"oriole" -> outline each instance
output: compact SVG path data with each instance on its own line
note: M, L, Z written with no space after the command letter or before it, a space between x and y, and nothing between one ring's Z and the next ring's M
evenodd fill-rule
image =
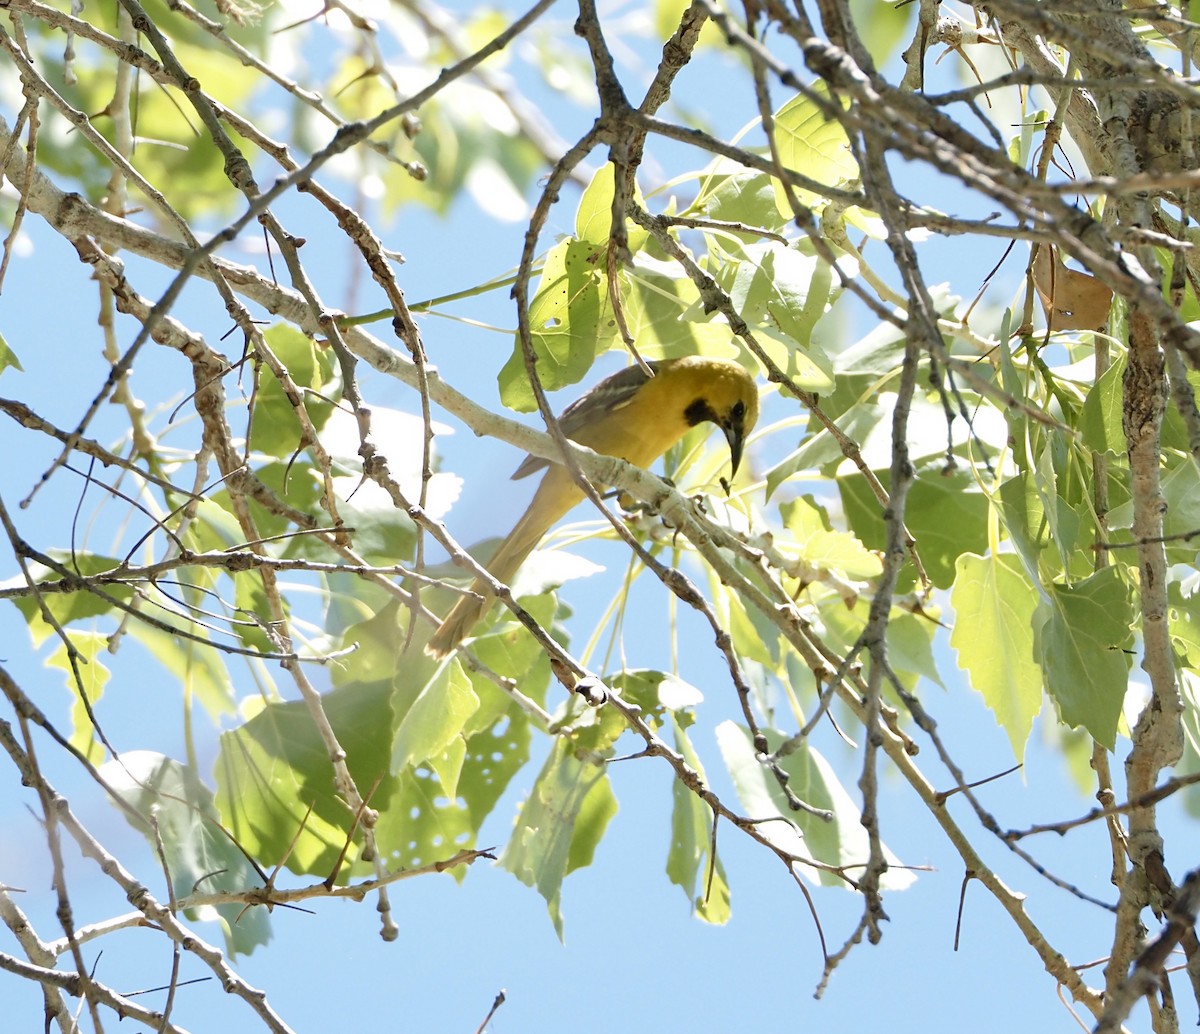
M566 437L599 453L616 456L643 468L650 465L694 426L709 421L720 427L729 443L733 473L738 469L745 440L758 418L757 382L743 367L730 360L695 356L649 363L653 376L634 365L606 378L564 411L558 422ZM507 584L546 532L584 497L565 465L529 455L513 476L514 480L549 467L528 508L486 566L496 579ZM475 595L463 595L424 648L431 657L444 657L458 645L484 613L489 601L487 588L477 579L470 589Z

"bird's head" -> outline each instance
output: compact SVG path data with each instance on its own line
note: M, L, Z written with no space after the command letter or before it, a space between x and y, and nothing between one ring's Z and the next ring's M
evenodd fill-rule
M685 417L690 427L705 422L715 423L723 432L730 448L732 472L736 475L742 456L745 443L758 418L758 388L753 376L740 365L730 360L703 358L692 360L703 367L700 392L685 410Z

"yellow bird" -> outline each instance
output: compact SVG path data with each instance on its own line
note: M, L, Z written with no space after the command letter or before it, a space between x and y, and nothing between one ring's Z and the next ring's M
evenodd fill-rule
M599 453L616 456L640 467L648 467L691 428L708 421L720 426L730 446L732 469L736 474L745 441L758 417L758 392L755 380L744 368L731 360L695 356L649 363L653 376L633 365L605 379L564 411L558 423L568 438ZM526 511L487 565L494 578L507 584L546 532L584 497L565 466L530 455L512 477L518 480L544 467L549 468ZM445 657L468 635L491 601L487 587L477 579L470 588L475 595L463 595L436 631L424 650L432 657Z

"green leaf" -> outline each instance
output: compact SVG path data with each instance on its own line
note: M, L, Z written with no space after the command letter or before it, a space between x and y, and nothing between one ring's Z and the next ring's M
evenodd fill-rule
M461 736L455 736L440 755L429 757L428 762L438 779L448 798L453 799L458 796L458 787L466 755L466 740Z
M851 151L849 141L839 121L827 118L814 101L803 95L798 95L782 106L774 115L775 135L781 163L787 168L801 172L810 178L834 188L843 187L858 177L858 167ZM776 207L784 218L791 218L792 210L782 185L775 184ZM796 193L803 204L813 207L823 199L813 192L797 188ZM827 90L820 84L813 88L816 93L827 97Z
M1080 522L1078 516L1064 498L1059 486L1057 470L1054 462L1052 438L1038 454L1032 483L1041 503L1042 513L1047 522L1049 540L1058 551L1061 568L1065 571L1070 569L1071 557L1076 551Z
M889 620L887 634L889 661L900 676L915 685L919 677L944 688L934 657L933 642L937 626L935 619L936 609L919 614L894 606Z
M529 758L532 728L529 716L482 674L472 674L472 682L481 703L464 730L466 752L458 782L458 795L470 813L472 829L477 832L512 780L524 767ZM549 664L543 655L545 679L549 679ZM520 685L524 692L531 688L524 679Z
M17 357L4 338L0 333L0 373L9 368L14 368L19 371L24 371Z
M1180 776L1193 775L1200 771L1200 675L1183 668L1179 673L1179 688L1184 707L1182 718L1183 754L1176 767L1176 774ZM1184 789L1183 800L1188 812L1193 818L1200 817L1200 791L1193 785Z
M466 723L479 705L479 700L459 661L455 657L440 668L436 675L415 696L402 671L392 705L398 721L392 752L391 768L394 772L442 754L461 733Z
M1000 380L1003 390L1015 398L1025 397L1025 387L1014 362L1012 348L1007 345L996 348L996 355L1001 376ZM1012 309L1005 309L1001 318L1001 324L997 340L1006 343L1011 340L1013 321L1017 318ZM1012 436L1017 438L1018 422L1026 419L1015 407L1008 411Z
M494 610L495 623L481 632L477 632L472 644L472 650L478 658L494 672L520 682L522 692L540 703L544 702L550 676L549 662L544 652L524 626L505 607L497 606ZM528 595L523 589L518 598L522 606L545 628L552 623L559 607L553 593L547 590L542 594ZM517 577L518 582L523 581L527 572L523 571Z
M671 840L666 866L667 875L671 882L681 888L691 903L696 917L715 925L723 925L730 918L730 890L720 858L712 855L712 809L678 779L672 779L672 801ZM701 779L706 781L702 765L683 729L672 721L675 748Z
M310 464L302 457L293 464L290 452L287 459L264 463L254 469L257 478L287 505L297 510L314 514L320 507L321 485ZM258 532L265 538L276 536L291 536L277 547L282 556L302 556L328 561L333 559L331 552L313 535L294 535L295 527L285 514L253 502L251 507ZM211 496L211 501L218 505L204 507L201 512L205 519L203 530L222 543L209 548L221 548L241 545L244 541L244 533L232 512L234 508L227 491L223 490ZM298 426L295 416L289 409L287 421L290 449L294 449L297 442ZM207 536L201 541L207 544Z
M513 778L527 763L531 738L530 722L526 714L485 677L472 675L471 681L480 702L457 737L452 738L445 751L427 762L400 771L392 781L396 785L387 807L381 811L376 828L377 839L391 867L420 865L446 858L455 851L475 847L480 828ZM450 871L460 881L467 874L464 866Z
M256 889L263 881L249 861L221 829L212 794L190 767L151 751L125 751L118 760L109 762L101 768L108 785L146 820L139 828L154 850L161 843L176 896ZM271 938L266 908L245 908L241 903L233 903L188 910L188 918L221 921L228 952L246 954ZM150 820L152 814L159 833L156 839Z
M915 691L921 678L942 686L933 655L932 642L936 626L929 616L919 616L899 606L893 606L888 623L887 636L889 663L908 689ZM863 634L870 612L870 598L858 597L851 602L838 595L827 593L819 599L818 611L827 645L842 653L849 651Z
M1194 669L1200 669L1200 596L1193 592L1185 594L1179 582L1174 581L1168 586L1169 619L1170 635L1176 650L1180 651L1187 666Z
M581 241L585 241L595 246L607 247L612 227L612 209L614 190L614 165L607 161L596 173L582 195L576 215L575 236ZM628 244L631 252L640 251L649 236L648 231L627 220ZM632 201L640 207L645 208L645 201L635 183Z
M724 264L719 278L742 317L753 325L774 328L794 347L798 345L811 354L810 364L823 368L824 382L812 385L812 389L826 392L833 387L832 364L812 342L813 328L826 311L832 280L828 264L811 252L807 242L790 245L768 240L744 245L729 244L730 259Z
M1088 448L1098 452L1108 452L1120 455L1125 454L1126 444L1122 423L1123 403L1123 376L1126 364L1123 354L1095 383L1089 391L1082 408L1079 425L1083 442Z
M13 602L26 620L35 646L41 644L54 630L41 616L42 604L61 626L107 614L118 609L113 602L97 594L102 593L113 600L125 602L132 597L132 589L127 585L115 583L98 586L96 593L81 588L65 592L47 592L40 597L41 605L33 596L13 598ZM67 571L82 578L89 578L119 568L118 560L97 554L81 552L48 551ZM30 573L35 582L58 581L63 577L41 564L30 564ZM9 580L8 586L25 585L24 577Z
M390 219L400 205L413 203L444 215L467 195L489 216L504 221L525 217L527 209L523 197L536 175L544 171L545 158L537 146L506 122L512 117L496 107L496 96L485 85L462 79L448 84L421 107L422 132L410 141L398 119L392 126L391 135L383 138L391 151L409 161L417 159L427 172L418 181L405 165L368 154L362 155L362 172L377 175L382 179L382 202ZM354 93L369 79L379 86L364 95L348 118L369 118L388 104L387 85L361 60L356 69L344 64L345 82L354 81ZM436 48L428 59L450 65L456 58L445 50L439 59ZM461 40L478 34L459 18L455 30L465 30ZM492 59L502 64L504 54L498 54ZM486 42L481 38L471 51ZM339 91L344 106L347 97ZM565 55L555 55L566 63Z
M904 333L889 322L881 322L857 342L838 349L835 358L835 369L841 382L848 378L863 381L874 381L879 378L895 377L905 355L907 343ZM934 291L934 300L939 312L949 306L950 302L943 292ZM854 395L860 390L856 387Z
M1169 561L1196 566L1196 545L1192 539L1200 525L1200 471L1188 455L1173 458L1161 480L1161 490L1167 504L1163 522L1163 535L1168 541L1167 549Z
M1070 726L1083 726L1102 745L1112 751L1125 695L1130 658L1126 652L1132 644L1133 611L1128 587L1117 568L1109 566L1075 585L1049 585L1050 600L1039 605L1040 620L1035 618L1037 656L1045 676L1047 689L1056 703L1062 720Z
M168 192L173 209L190 222L207 218L223 219L241 198L240 192L232 189L217 146L197 146L197 126L193 115L187 114L173 90L138 89L136 99L136 131L139 141L137 164L139 173ZM230 59L224 49L211 47L211 37L157 0L148 0L146 7L149 20L165 33L179 62L220 105L231 111L244 111L250 92L261 87L260 72ZM101 201L110 172L90 143L78 135L70 135L38 157L50 167L78 180L81 190L94 202ZM82 112L98 112L112 99L113 71L92 60L73 61L70 75L49 55L45 55L69 103ZM112 35L121 35L115 18L95 13L88 20ZM255 38L255 30L228 24L222 30L245 45ZM273 20L257 18L257 50L262 54Z
M228 491L223 489L197 501L197 519L191 523L187 530L186 545L198 551L220 550L243 545L245 538L237 519L233 513ZM277 518L277 527L281 530L285 527L281 518ZM259 524L260 533L268 534Z
M260 362L258 370L258 389L254 397L251 428L252 450L286 460L309 443L301 441L302 428L296 411L299 406L304 408L315 430L320 431L328 417L333 405L327 398L333 378L333 365L330 351L287 324L279 324L265 331L264 338L271 350L288 372L299 394L290 399L283 386L265 364Z
M818 862L821 866L799 862L795 869L817 884L847 888L848 884L825 867L857 869L867 862L869 846L859 810L840 784L832 768L816 750L804 744L778 762L789 776L788 787L798 798L814 808L830 812L830 822L803 811L792 811L775 777L757 759L749 731L728 720L716 728L718 744L745 813L760 821L759 830L778 848L796 856ZM893 868L886 873L881 883L886 889L900 890L910 885L915 878L908 870ZM773 730L763 730L771 750L777 749L785 737ZM899 860L884 846L885 856L891 866L900 866ZM770 817L779 821L761 821Z
M767 472L766 479L768 500L781 485L793 478L805 478L813 471L823 471L832 477L844 458L840 447L834 437L822 430L812 435L788 456ZM886 414L873 398L867 397L857 400L837 421L843 433L853 440L862 442ZM834 416L834 408L826 409Z
M387 808L381 811L376 827L376 836L383 857L391 869L408 868L429 864L451 857L456 851L473 848L478 826L468 810L457 800L448 797L440 780L430 765L423 765L416 768L406 769L385 781L392 786ZM461 880L467 871L462 866L450 871L455 878Z
M329 875L355 820L334 782L332 763L306 705L301 701L268 703L240 728L222 734L216 767L218 807L229 830L252 855L270 866L285 861L292 873ZM387 776L392 742L391 685L383 681L371 684L351 684L333 690L322 697L323 708L344 751L351 775L364 796L384 776L369 805L385 812L398 784ZM294 848L289 855L289 845L303 826ZM356 856L353 845L347 857L352 862ZM347 878L349 866L344 866L340 878Z
M392 564L410 559L413 554L416 537L414 524L405 512L397 508L390 495L375 482L362 480L360 475L337 477L333 479L334 490L340 499L338 507L341 518L352 531L354 551L371 563ZM449 509L449 503L457 499L461 484L461 478L445 473L435 473L430 480L426 511L429 516L440 517ZM309 535L296 535L288 542L285 556L311 556L317 559L328 559L327 548ZM401 449L403 445L389 440L389 448ZM310 504L309 513L316 508Z
M70 637L71 644L78 655L78 683L69 658L67 646L62 643L46 661L46 666L62 670L66 676L65 683L73 701L71 709L72 729L70 743L94 765L100 764L105 754L84 704L84 696L94 712L110 677L110 672L98 659L100 654L107 651L109 636L81 631L73 631Z
M982 553L987 547L987 519L988 501L969 472L960 468L945 476L930 470L921 474L911 488L906 509L906 525L915 538L918 551L931 581L937 588L948 588L954 581L956 559L964 552ZM858 473L838 479L838 485L851 529L868 548L883 550L886 544L886 533L881 514L881 506L863 476Z
M1008 150L1008 154L1014 165L1022 168L1028 165L1034 145L1042 140L1037 128L1046 125L1049 119L1049 113L1040 108L1036 113L1029 114L1021 120L1019 132L1010 139Z
M1002 526L1024 562L1027 572L1034 573L1040 571L1042 551L1053 546L1048 539L1041 498L1035 487L1035 477L1022 473L1003 482L1000 486L997 499L999 516Z
M778 231L791 221L790 208L783 218L775 203L775 184L773 179L765 173L741 172L729 175L720 174L706 176L702 192L694 204L710 219Z
M566 871L566 875L590 865L594 859L595 851L603 837L609 823L617 813L618 805L609 780L606 776L594 784L584 798L573 826Z
M836 571L850 579L869 579L878 577L882 571L882 560L878 552L867 549L853 533L830 530L825 512L809 497L801 497L780 505L780 516L786 529L791 533L791 540L782 540L776 545L788 555L812 569L801 578L805 581L814 581L819 570Z
M678 712L697 707L703 700L703 694L695 687L672 674L654 670L625 670L610 680L611 686L620 692L622 698L640 708L645 718L657 726L662 724L667 712Z
M383 679L388 670L395 667L399 648L403 643L404 630L399 625L400 605L386 589L349 572L331 572L326 577L325 607L321 626L338 647L354 646L354 650L329 667L331 679L336 686L352 681L365 682Z
M680 25L691 6L690 0L654 0L653 4L648 4L639 10L639 19L646 12L653 11L653 38L666 40L679 31ZM723 52L727 47L727 43L719 26L709 17L701 26L696 46L698 51L702 48L720 48Z
M265 653L274 653L280 644L268 633L272 626L273 614L272 601L259 577L237 577L234 583L234 594L239 620L236 626L236 631L243 645L247 648ZM290 601L286 596L281 599L286 614L290 611Z
M865 52L872 55L876 62L883 63L896 55L902 45L913 36L914 19L910 21L910 13L915 14L909 5L875 4L869 0L865 3L852 3L848 9L853 12L855 28Z
M770 669L774 668L776 661L774 646L779 641L780 631L756 608L747 608L743 599L720 584L715 575L711 578L714 603L718 610L721 626L730 633L735 648L739 657L759 663Z
M1195 565L1196 547L1192 537L1200 526L1200 473L1189 456L1167 456L1160 486L1167 505L1163 521L1163 534L1169 562ZM1128 528L1132 526L1133 507L1128 498L1119 505L1114 505L1109 512L1109 523L1111 528Z
M530 304L529 319L539 378L546 392L579 382L590 368L596 356L615 339L616 327L604 293L603 251L591 242L569 239L553 247L546 258L537 290ZM533 412L537 407L529 384L518 337L515 342L513 354L497 376L503 405L519 412Z
M634 265L620 273L618 279L626 324L638 343L639 352L648 359L672 358L703 353L731 357L738 355L736 349L731 348L728 326L705 311L697 289L690 279L679 274L679 268L672 263L657 261L642 253L635 257ZM617 340L614 334L611 345Z
M551 920L560 939L564 936L560 904L562 881L567 873L589 862L594 848L616 808L604 764L590 759L581 760L576 755L577 746L564 737L559 737L519 814L514 832L500 859L500 864L527 885L536 888L546 901Z
M973 688L980 693L1008 736L1016 759L1022 761L1032 723L1042 703L1042 672L1034 657L1034 619L1039 597L1038 588L1030 582L1018 558L1011 555L981 557L967 552L958 558L956 579L951 592L951 602L956 615L950 642L957 652L960 666L968 673Z

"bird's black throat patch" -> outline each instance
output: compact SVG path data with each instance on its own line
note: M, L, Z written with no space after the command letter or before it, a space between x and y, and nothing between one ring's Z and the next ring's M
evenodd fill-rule
M719 423L717 415L708 401L703 398L697 398L685 408L684 415L689 425L693 427L705 422Z

